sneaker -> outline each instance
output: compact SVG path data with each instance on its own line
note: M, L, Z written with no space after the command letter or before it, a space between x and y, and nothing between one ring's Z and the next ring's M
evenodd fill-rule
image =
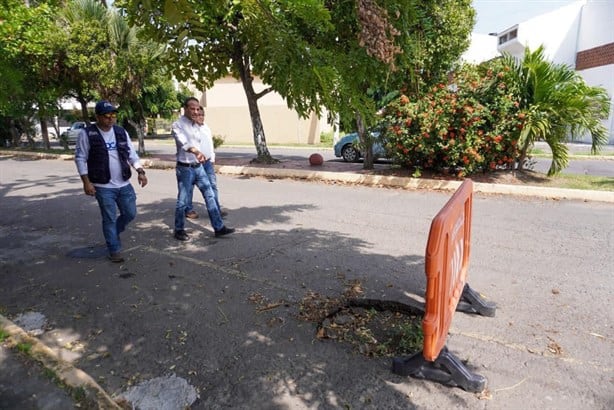
M193 210L186 212L185 216L190 219L198 219L199 217L198 213L195 211Z
M185 241L189 240L189 237L185 230L180 230L182 231L176 231L174 234L174 238L181 241Z
M108 257L111 262L116 263L121 263L125 261L124 257L118 252L114 252L116 253L110 253Z
M234 228L223 227L223 228L217 231L215 231L215 237L220 237L226 235L231 234L236 231L235 230Z

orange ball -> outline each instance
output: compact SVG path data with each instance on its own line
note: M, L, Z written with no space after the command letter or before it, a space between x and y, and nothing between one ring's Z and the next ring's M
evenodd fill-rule
M313 153L315 154L311 154L309 158L309 162L311 166L320 166L323 164L324 160L321 154L317 153Z

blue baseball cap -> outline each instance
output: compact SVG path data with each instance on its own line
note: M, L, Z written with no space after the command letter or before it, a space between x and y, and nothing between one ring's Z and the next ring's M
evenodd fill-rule
M101 100L96 103L95 110L96 115L101 115L113 112L117 112L118 111L116 107L112 105L109 101L105 100Z

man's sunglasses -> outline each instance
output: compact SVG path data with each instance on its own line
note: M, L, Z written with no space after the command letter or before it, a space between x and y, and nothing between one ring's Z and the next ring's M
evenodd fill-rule
M107 119L117 118L117 114L115 113L105 113L107 114L102 114L101 116Z

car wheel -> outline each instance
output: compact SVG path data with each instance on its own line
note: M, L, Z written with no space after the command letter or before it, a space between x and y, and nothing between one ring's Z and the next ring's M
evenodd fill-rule
M345 146L344 146L341 152L342 158L347 162L354 162L358 161L360 157L360 153L355 149L353 145L349 144Z

